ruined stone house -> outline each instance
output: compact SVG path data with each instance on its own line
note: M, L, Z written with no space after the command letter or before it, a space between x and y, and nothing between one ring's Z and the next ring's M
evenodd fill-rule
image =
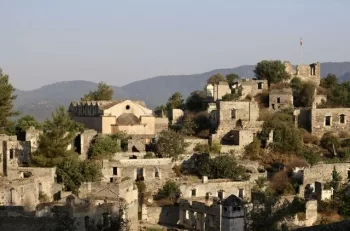
M289 108L293 108L293 93L291 89L289 88L285 88L281 89L275 89L270 91L269 94L269 108L273 110L277 110Z
M295 69L292 64L288 61L284 62L286 72L290 74L292 79L295 77L301 78L300 79L305 82L309 82L309 81L313 83L317 86L319 86L321 78L321 70L320 63L318 62L307 65L301 64L303 65L297 65Z

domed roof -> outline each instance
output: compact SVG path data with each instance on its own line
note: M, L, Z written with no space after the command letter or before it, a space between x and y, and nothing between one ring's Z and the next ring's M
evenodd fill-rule
M130 113L124 113L122 114L118 117L116 121L117 125L135 125L140 123L140 121L134 114Z

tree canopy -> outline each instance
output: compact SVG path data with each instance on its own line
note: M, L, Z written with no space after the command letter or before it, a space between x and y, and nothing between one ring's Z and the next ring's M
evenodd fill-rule
M184 153L185 149L186 148L188 144L185 142L183 137L181 133L172 130L168 130L168 131L165 130L160 133L158 138L156 142L156 151L159 156L164 157L177 159L178 155Z
M320 86L326 89L327 89L327 101L320 107L350 107L350 81L339 83L337 78L336 76L332 74L328 74L325 78L321 80Z
M190 95L186 100L186 109L193 112L197 112L201 111L206 110L207 106L207 105L204 100L206 99L206 93L203 91L195 91L190 94Z
M104 82L100 82L99 81L97 90L93 91L91 91L82 98L80 99L83 101L91 101L108 100L112 100L114 91L113 90L112 88L105 83Z
M293 90L294 106L299 107L311 107L313 102L314 102L316 86L311 82L304 82L299 78L293 78L291 82L291 87Z
M224 76L220 73L217 73L208 78L207 83L210 84L214 85L219 83L221 81L226 81Z
M68 114L63 107L59 107L52 115L51 120L47 119L43 124L43 132L39 138L38 149L32 154L31 165L42 167L57 167L56 174L57 172L58 181L62 181L67 189L76 192L76 191L82 181L94 181L99 179L101 173L99 167L94 162L88 161L80 161L78 158L78 154L72 150L68 150L68 146L72 144L77 133L83 131L83 126L70 119Z
M240 76L238 74L233 73L226 75L226 76L225 78L229 85L231 86L235 83L234 82L240 79Z
M8 119L13 116L19 115L19 112L13 110L13 102L17 97L18 96L14 95L15 89L9 81L9 76L3 73L2 69L0 67L0 129L1 133L5 132L7 127L11 126L12 122Z
M256 66L254 72L257 79L267 79L269 84L275 83L278 83L282 81L287 80L291 77L289 73L286 72L284 64L279 60L264 60L256 64Z
M26 131L31 127L33 127L37 129L40 129L41 127L40 123L37 121L36 121L34 117L30 115L25 115L16 121L16 127L15 125L16 130L16 134L18 134Z
M110 135L108 135L98 134L94 139L90 147L90 158L95 159L108 159L112 158L114 153L122 151L120 143L120 141L114 137Z
M171 111L173 109L183 109L184 105L184 100L182 94L180 92L176 92L171 96L170 96L167 102L166 107L167 111Z

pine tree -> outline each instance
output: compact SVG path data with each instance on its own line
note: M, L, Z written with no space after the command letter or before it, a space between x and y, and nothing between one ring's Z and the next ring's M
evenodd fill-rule
M7 128L8 127L12 125L12 123L9 119L10 117L15 116L19 114L19 112L15 111L13 111L13 102L16 98L17 96L13 94L15 92L15 88L9 83L9 76L3 73L1 67L0 70L0 129L1 133L4 133Z
M91 101L108 100L112 100L113 94L113 89L109 86L103 82L99 82L97 90L93 91L91 91L82 98L80 99L83 101Z

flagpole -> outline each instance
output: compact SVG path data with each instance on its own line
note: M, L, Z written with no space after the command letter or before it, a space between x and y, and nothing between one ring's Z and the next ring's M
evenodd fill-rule
M302 64L302 44L303 46L302 38L300 38L300 64Z

